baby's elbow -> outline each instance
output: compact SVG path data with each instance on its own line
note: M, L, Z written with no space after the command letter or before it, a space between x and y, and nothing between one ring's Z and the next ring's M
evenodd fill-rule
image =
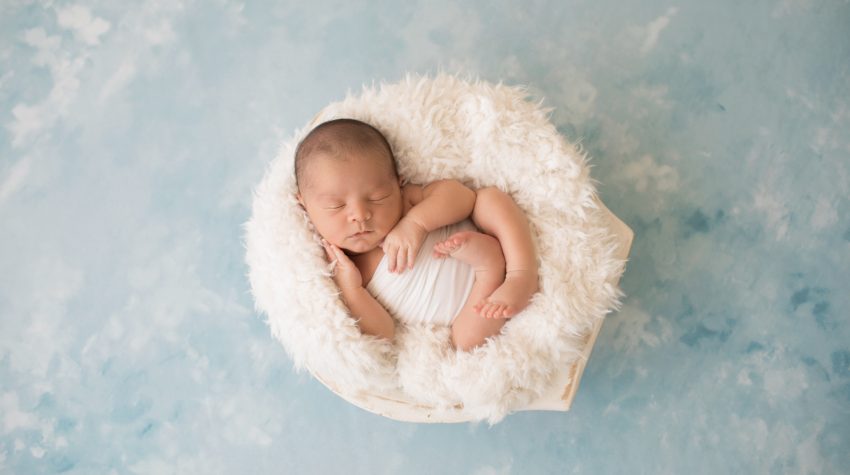
M395 334L395 322L390 318L385 327L384 336L384 337L390 341L393 341Z
M455 186L459 197L463 202L467 204L470 210L473 209L476 199L477 194L476 191L457 180L452 180L455 182Z
M390 319L389 321L381 322L380 324L376 325L371 328L361 328L361 332L368 334L375 336L375 337L384 338L392 342L394 338L395 334L395 327L394 322Z
M457 179L451 178L439 180L440 186L448 187L454 191L464 192L469 191L475 192L471 188L467 187L464 183Z

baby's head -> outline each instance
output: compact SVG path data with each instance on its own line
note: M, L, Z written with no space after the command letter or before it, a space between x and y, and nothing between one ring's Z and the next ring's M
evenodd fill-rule
M353 254L366 252L377 247L401 218L403 210L401 182L390 146L382 134L371 125L351 119L338 119L321 124L312 130L298 145L295 156L295 171L298 201L304 208L317 231L325 240Z

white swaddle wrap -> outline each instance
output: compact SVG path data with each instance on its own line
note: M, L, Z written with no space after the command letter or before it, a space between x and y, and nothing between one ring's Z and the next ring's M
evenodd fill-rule
M435 230L428 234L416 257L413 268L400 273L390 273L387 268L386 255L382 258L366 288L391 314L400 320L410 323L428 323L450 325L465 303L470 293L476 275L471 266L458 260L450 258L439 259L432 256L433 248L435 244L462 230L477 230L471 221L465 220L458 223Z

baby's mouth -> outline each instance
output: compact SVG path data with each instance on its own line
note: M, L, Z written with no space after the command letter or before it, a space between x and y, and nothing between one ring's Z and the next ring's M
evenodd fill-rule
M367 234L373 232L368 230L366 231L357 232L349 237L355 238L356 237L361 237Z

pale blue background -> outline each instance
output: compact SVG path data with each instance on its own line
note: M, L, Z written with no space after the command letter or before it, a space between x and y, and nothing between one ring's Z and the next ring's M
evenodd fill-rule
M0 453L2 473L435 473L844 473L850 465L850 199L850 2L813 0L735 1L407 2L262 2L208 1L39 3L4 0L0 6ZM272 339L248 292L241 225L250 215L251 192L280 143L324 105L371 81L395 81L408 72L431 73L442 70L527 86L552 109L552 119L565 136L587 147L604 202L637 232L630 263L621 285L628 296L621 312L607 319L570 413L516 413L498 425L413 425L386 420L348 405L305 374L295 374L282 348Z

